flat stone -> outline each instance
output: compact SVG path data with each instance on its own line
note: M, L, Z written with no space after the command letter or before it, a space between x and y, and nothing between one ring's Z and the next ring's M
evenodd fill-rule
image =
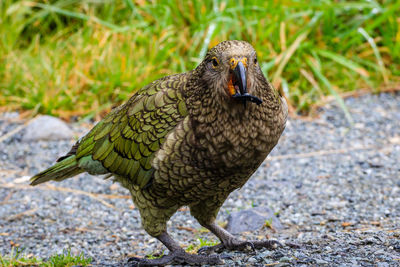
M315 263L319 265L324 265L330 263L322 259L315 259Z
M69 140L73 138L73 133L66 123L59 119L48 115L44 115L36 118L29 123L26 127L23 135L22 140L26 142L31 141L41 141L39 140L48 141L52 141L63 140L68 139Z
M270 221L273 228L278 230L283 228L283 227L279 220L274 214L274 213L270 208L266 207L257 207L254 208L243 210L237 212L233 212L229 215L226 230L233 234L237 234L243 232L249 231L253 231L257 230L261 228L265 225L266 221Z

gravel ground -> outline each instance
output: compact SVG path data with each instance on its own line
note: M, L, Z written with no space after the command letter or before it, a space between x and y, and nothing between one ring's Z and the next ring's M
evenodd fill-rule
M325 107L318 118L313 120L291 119L278 145L265 162L242 189L233 192L221 210L217 221L226 222L229 212L259 206L267 206L275 211L284 228L278 231L267 227L255 232L242 233L243 238L260 238L265 236L298 246L287 246L273 250L259 250L255 253L245 252L222 252L231 258L225 260L226 266L308 266L400 266L400 94L382 94L350 98L346 102L355 121L355 125L350 128L340 109L333 104ZM54 182L32 188L28 186L27 177L49 166L57 157L68 150L73 141L43 142L21 142L22 130L0 143L0 254L9 254L12 244L25 248L25 253L45 258L69 248L72 253L83 252L94 259L93 264L98 266L111 265L126 266L128 257L159 253L165 248L155 239L147 235L141 227L139 215L129 198L126 190L110 181L84 175L58 183ZM169 224L170 233L185 247L199 244L199 239L215 240L214 236L204 231L190 215L187 209L184 208L173 216ZM0 136L22 125L17 114L8 113L0 115ZM83 125L71 125L77 137L87 130Z

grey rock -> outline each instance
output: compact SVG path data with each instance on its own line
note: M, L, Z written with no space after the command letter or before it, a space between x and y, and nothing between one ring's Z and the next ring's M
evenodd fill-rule
M256 263L257 261L257 259L253 257L249 258L247 262L250 263Z
M267 250L263 252L258 254L258 256L260 256L262 258L271 257L273 253L273 251Z
M228 222L226 228L229 232L233 234L237 234L248 231L253 231L257 230L261 228L265 225L268 220L274 229L282 229L283 227L278 218L274 214L274 213L270 208L266 207L258 207L231 213L228 218Z
M285 256L285 257L280 258L279 261L282 262L290 262L291 260L291 258Z
M73 133L66 123L59 119L51 116L44 115L36 118L29 123L28 124L23 135L22 140L27 142L28 141L37 141L42 140L46 141L53 140L51 141L64 140L69 140L73 138Z
M323 265L328 264L328 262L322 259L315 259L315 263L319 265Z

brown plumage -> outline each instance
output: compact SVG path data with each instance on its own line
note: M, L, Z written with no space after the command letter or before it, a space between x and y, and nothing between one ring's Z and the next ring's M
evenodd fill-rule
M58 163L32 178L33 185L52 180L60 181L85 171L91 174L110 174L131 192L134 203L139 208L143 226L148 233L163 242L171 252L168 256L156 260L134 259L141 264L166 264L172 262L184 262L198 264L214 264L220 261L218 256L211 256L187 254L166 232L166 222L181 206L189 206L192 215L205 227L215 234L223 242L215 248L224 247L229 249L242 248L249 244L255 247L269 247L273 241L240 241L214 223L219 209L231 192L245 184L276 144L285 126L287 115L286 103L265 79L257 62L256 52L251 45L243 41L224 41L210 50L203 61L194 71L165 77L146 86L140 90L125 104L114 110L93 128L89 133L76 143L67 155L59 159Z

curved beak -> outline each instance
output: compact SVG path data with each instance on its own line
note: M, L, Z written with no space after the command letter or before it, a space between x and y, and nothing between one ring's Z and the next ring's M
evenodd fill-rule
M236 66L233 70L233 74L234 74L236 79L238 83L239 91L240 89L240 94L243 95L247 93L247 79L246 74L247 76L247 71L242 62L243 61L239 61Z
M255 96L251 95L247 92L247 71L242 61L238 61L232 72L234 77L234 87L238 86L239 92L235 91L232 95L232 97L237 99L241 99L245 105L247 101L249 101L255 103L259 106L262 102L263 101L261 99Z

